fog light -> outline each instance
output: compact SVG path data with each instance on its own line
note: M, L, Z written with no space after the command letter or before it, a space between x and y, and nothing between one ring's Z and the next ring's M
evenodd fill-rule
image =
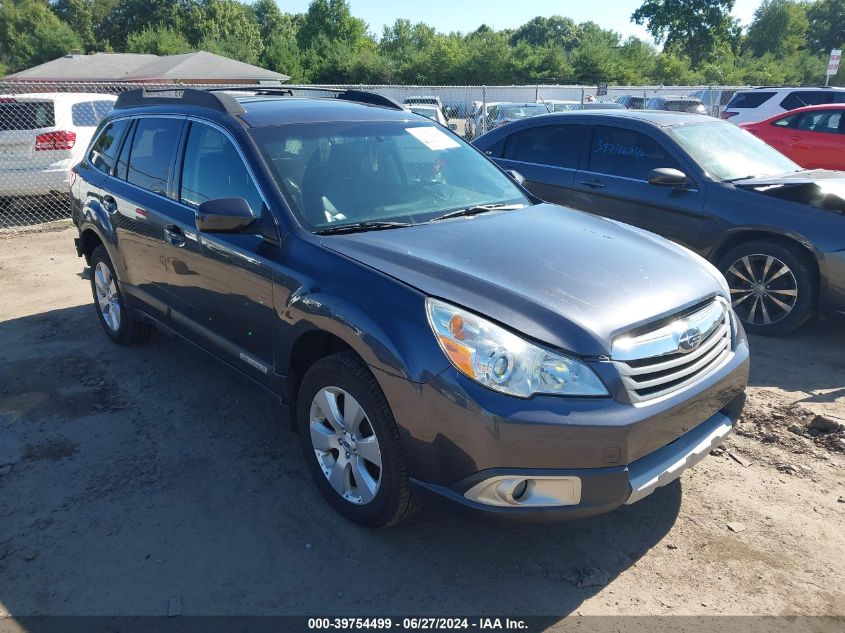
M527 478L522 476L505 475L488 478L468 490L464 495L467 499L487 505L521 507L549 507L575 505L581 502L581 479L573 476L540 476Z

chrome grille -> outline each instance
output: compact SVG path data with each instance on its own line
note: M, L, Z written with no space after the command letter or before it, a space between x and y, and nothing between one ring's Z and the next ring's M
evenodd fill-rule
M716 299L688 313L682 313L651 330L624 335L614 340L611 359L619 372L631 402L640 402L653 399L679 390L701 379L723 364L732 353L732 315L725 301Z

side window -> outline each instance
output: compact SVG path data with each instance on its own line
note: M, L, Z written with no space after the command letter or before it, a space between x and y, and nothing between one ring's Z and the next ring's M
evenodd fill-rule
M640 132L621 128L602 126L595 126L589 157L589 170L593 172L647 181L649 171L658 168L670 168L681 169L677 163L656 140Z
M507 143L504 154L505 159L573 169L577 169L584 135L584 126L571 125L551 125L534 127L523 130L508 137Z
M799 124L799 129L816 132L829 133L838 133L841 126L842 115L841 111L823 111L825 112L807 113L803 115Z
M158 118L140 118L137 124L130 153L127 178L128 182L153 192L166 196L168 175L183 121L178 119Z
M829 103L832 97L832 93L819 90L811 90L809 91L793 91L781 101L780 105L786 110L792 110L801 107Z
M799 115L790 115L774 121L771 125L778 127L790 127L788 128L796 127L801 116Z
M117 151L120 145L120 140L128 123L128 119L120 119L109 123L104 127L93 144L88 155L88 162L97 169L105 173L110 174L116 158Z
M181 179L180 201L195 208L203 202L219 198L238 197L245 198L254 216L261 215L262 199L237 149L223 133L213 127L199 123L192 122L185 151Z
M753 90L751 91L735 93L726 106L729 109L741 108L750 109L757 108L777 94L774 92L770 92Z

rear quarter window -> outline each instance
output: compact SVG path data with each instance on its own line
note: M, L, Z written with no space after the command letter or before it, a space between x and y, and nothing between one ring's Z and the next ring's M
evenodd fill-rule
M52 101L18 101L13 98L0 97L0 131L25 130L31 130L55 126L55 109Z
M92 145L88 157L88 163L104 173L111 173L120 144L121 139L128 124L128 119L120 119L109 123L104 127Z
M759 107L773 97L777 93L764 91L751 91L749 92L742 92L736 93L728 103L726 107L730 109L751 109Z

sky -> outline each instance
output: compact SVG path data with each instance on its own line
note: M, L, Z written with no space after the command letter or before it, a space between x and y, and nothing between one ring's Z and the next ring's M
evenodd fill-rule
M381 37L383 26L392 24L397 18L405 18L415 23L422 21L443 32L457 31L466 32L474 30L483 23L497 30L516 27L539 15L546 16L558 14L572 18L577 23L593 20L602 27L620 32L623 37L633 35L652 41L645 29L630 22L630 15L642 4L642 0L426 0L419 1L375 0L349 0L353 15L363 19L368 23L371 32ZM745 26L749 24L761 0L736 0L734 14ZM311 0L277 0L281 10L292 13L305 12Z

